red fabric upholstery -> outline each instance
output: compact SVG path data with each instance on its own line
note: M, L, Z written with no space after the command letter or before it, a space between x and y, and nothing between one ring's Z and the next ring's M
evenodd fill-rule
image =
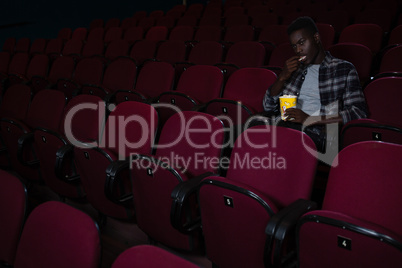
M18 244L25 218L26 202L26 190L24 185L20 182L18 178L5 171L0 170L0 181L1 185L0 192L0 214L2 215L2 219L0 222L0 238L2 242L0 244L0 263L6 263L10 265L13 265Z
M49 201L37 207L30 215L24 227L20 242L18 246L15 264L15 268L30 267L82 267L95 268L100 266L100 239L97 226L93 220L83 212L63 203L55 201Z
M401 230L402 216L399 212L399 207L402 202L402 198L399 190L402 186L400 178L402 168L398 160L402 154L402 146L394 144L372 141L367 141L350 145L342 150L338 155L338 165L331 167L323 204L321 210L308 213L302 217L298 232L299 250L299 261L300 267L330 267L353 266L370 266L399 267L402 263L402 234Z

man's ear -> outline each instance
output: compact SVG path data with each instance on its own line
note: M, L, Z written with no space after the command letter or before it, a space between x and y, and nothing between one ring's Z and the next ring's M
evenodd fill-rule
M316 42L317 43L321 42L320 41L320 36L318 32L314 34L314 39Z

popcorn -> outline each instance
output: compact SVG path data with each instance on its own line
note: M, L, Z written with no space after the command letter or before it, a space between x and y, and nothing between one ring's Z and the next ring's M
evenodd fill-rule
M301 62L305 61L306 60L306 56L301 56L298 61Z

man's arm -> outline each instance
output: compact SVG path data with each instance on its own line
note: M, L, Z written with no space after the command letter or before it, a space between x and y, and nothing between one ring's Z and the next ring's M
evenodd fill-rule
M285 63L284 67L277 80L275 81L270 90L270 95L272 96L276 96L280 94L282 92L285 82L291 77L292 73L298 69L300 65L299 58L301 57L297 56L296 56L289 58Z
M310 116L304 112L300 109L294 108L287 108L285 112L285 116L287 116L289 122L290 121L307 125L329 124L336 123L342 123L343 121L342 117L340 116L328 116L330 117L324 116Z
M282 71L279 75L277 79L270 87L265 94L263 102L263 106L265 111L274 112L278 109L277 105L278 95L280 95L284 88L286 81L289 80L293 72L294 72L299 68L300 64L298 55L288 59L285 63L284 67Z

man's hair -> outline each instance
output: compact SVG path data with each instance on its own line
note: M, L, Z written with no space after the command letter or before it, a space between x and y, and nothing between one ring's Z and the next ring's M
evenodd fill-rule
M293 32L301 29L305 29L310 33L313 35L318 32L318 29L315 23L312 18L305 16L304 17L300 17L296 19L288 26L287 31L288 35L292 34Z

